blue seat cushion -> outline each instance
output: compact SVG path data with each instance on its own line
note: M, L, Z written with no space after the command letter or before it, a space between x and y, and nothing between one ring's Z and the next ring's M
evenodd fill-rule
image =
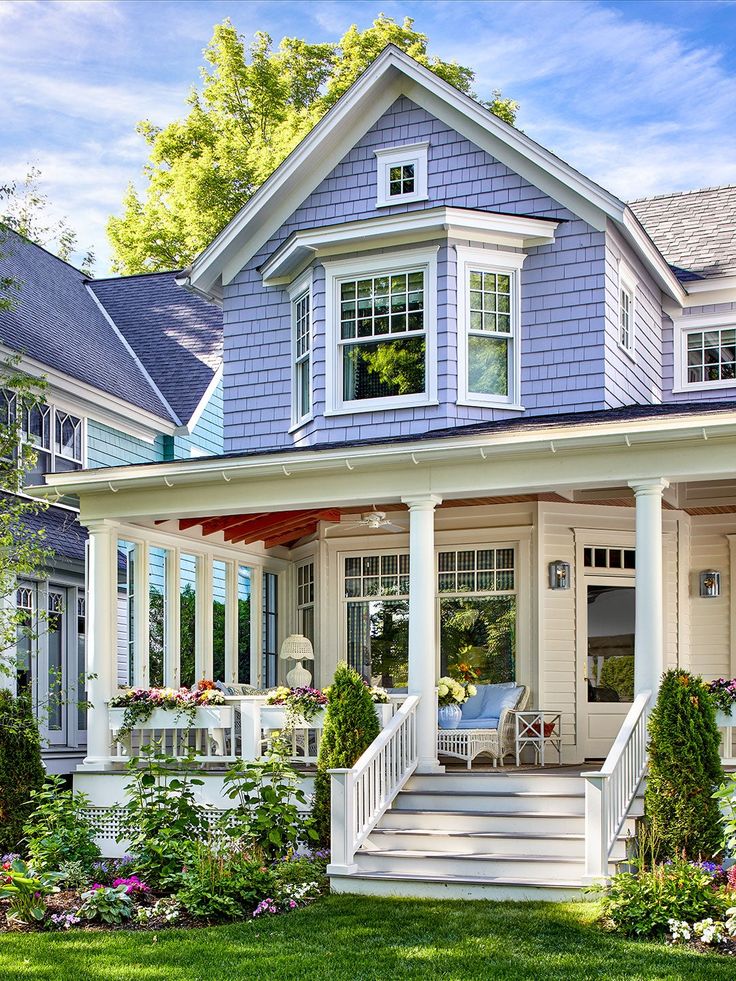
M457 729L485 729L494 730L498 728L499 721L499 717L493 717L487 718L470 719L462 718L459 723Z
M502 711L514 707L519 697L519 686L514 682L508 682L498 684L477 686L477 694L470 698L461 706L462 718L459 728L496 728Z

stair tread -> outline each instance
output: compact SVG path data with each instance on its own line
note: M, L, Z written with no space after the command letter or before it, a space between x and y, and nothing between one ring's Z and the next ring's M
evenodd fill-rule
M440 875L426 874L417 875L409 873L359 870L345 875L333 873L335 877L346 878L409 881L415 881L438 882L456 884L501 885L545 888L549 889L566 888L582 889L586 886L582 880L552 881L548 879L527 879L516 877L512 878L495 876L460 876L445 874Z
M570 840L585 841L585 834L546 832L531 832L469 831L411 828L386 828L378 827L371 830L371 835L377 834L396 835L416 835L441 837L478 838L513 839L525 840L530 839Z
M436 859L444 859L478 861L553 862L559 862L581 864L584 860L584 856L571 856L516 854L495 852L473 853L460 853L453 851L423 851L412 849L369 849L360 848L356 854L372 858L381 857L391 858Z
M584 813L537 811L524 811L520 812L508 811L482 811L462 809L434 810L423 808L396 807L385 813L406 815L410 814L453 816L512 817L524 817L575 818L584 819Z
M452 796L467 796L485 798L534 798L538 797L545 798L561 798L584 799L585 795L584 791L579 792L575 791L567 792L558 791L526 790L521 791L505 790L492 791L468 789L468 790L457 789L452 791ZM407 796L417 795L447 798L448 790L436 790L404 788L401 793Z

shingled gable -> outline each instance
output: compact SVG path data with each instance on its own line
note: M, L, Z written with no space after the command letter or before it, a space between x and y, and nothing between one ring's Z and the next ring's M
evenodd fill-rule
M615 221L664 291L679 302L686 294L632 211L624 203L527 136L390 44L336 103L182 276L187 285L210 296L220 297L223 285L227 285L359 140L402 94L406 96L601 231L609 221Z

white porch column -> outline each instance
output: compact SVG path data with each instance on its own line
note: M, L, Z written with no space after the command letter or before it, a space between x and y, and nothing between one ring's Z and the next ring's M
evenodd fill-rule
M409 536L410 544L408 693L420 697L417 718L418 761L417 772L442 772L437 756L436 642L435 562L434 557L434 511L442 498L428 494L401 499L409 506L410 522Z
M110 761L110 733L106 703L117 688L117 558L118 524L107 520L101 520L88 523L89 539L87 581L87 602L88 624L86 643L86 673L91 676L87 682L88 702L87 755L84 762L92 765Z
M644 481L630 483L635 495L636 516L635 631L635 694L650 690L655 698L664 668L664 627L662 504L663 492L670 483L663 477Z

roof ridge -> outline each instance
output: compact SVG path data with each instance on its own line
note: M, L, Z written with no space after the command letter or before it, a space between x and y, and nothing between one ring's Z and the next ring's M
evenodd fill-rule
M89 279L91 278L80 269L43 246L27 236L19 232L6 223L0 221L0 236L4 233L8 233L19 239L20 241L37 249L71 269L84 278Z
M675 191L632 199L627 202L629 205L643 202L690 195L706 193L724 190L736 190L736 184L726 184L679 191Z

